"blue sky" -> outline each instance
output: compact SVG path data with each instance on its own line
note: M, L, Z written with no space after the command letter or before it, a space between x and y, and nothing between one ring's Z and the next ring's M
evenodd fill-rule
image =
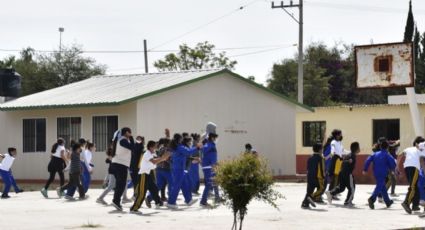
M245 76L254 75L258 83L263 83L268 79L273 63L292 57L298 49L292 45L298 43L298 25L281 9L271 9L271 1L261 0L181 0L177 1L165 0L122 0L118 1L104 0L75 0L71 1L53 0L44 0L32 1L15 0L2 3L2 14L0 14L0 27L4 36L0 36L0 49L20 49L30 46L38 50L48 50L57 49L59 41L58 27L64 27L63 42L66 46L75 43L83 45L83 50L142 50L143 39L148 39L148 48L154 48L153 51L174 50L182 43L192 45L202 41L211 41L217 48L264 47L257 49L227 49L227 53L238 61L235 71ZM344 0L306 0L304 4L304 42L305 46L314 42L322 42L331 46L340 42L359 44L394 42L402 40L407 14L408 0L372 0L366 1ZM144 62L142 53L118 54L86 54L107 65L109 73L140 73L144 71ZM425 32L425 0L413 0L415 20L420 31ZM160 52L150 52L149 57L150 66L166 53ZM17 54L10 51L6 52L0 51L0 57ZM295 8L290 11L298 18L298 12ZM223 17L208 25L204 24L221 17ZM196 28L198 29L184 36L180 36ZM246 6L241 10L236 10L241 6ZM271 50L275 46L280 48Z

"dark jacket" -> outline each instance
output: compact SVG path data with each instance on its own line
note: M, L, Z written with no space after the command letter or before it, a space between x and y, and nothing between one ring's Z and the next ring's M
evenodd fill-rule
M317 153L315 153L308 159L307 164L307 180L310 182L317 181L320 179L324 179L324 167L325 169L324 163L324 159L321 154Z
M135 170L139 169L139 163L142 156L144 152L144 147L142 143L135 143L132 152L130 164L130 168L131 170Z

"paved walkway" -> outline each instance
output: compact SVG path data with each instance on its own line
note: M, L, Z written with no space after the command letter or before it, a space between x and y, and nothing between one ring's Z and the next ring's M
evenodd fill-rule
M26 192L18 195L12 194L12 198L7 200L0 200L0 229L80 229L86 224L99 225L98 229L185 229L205 229L215 230L230 229L232 225L232 215L231 210L224 206L211 210L201 209L198 204L191 207L182 206L180 211L171 211L164 208L158 210L142 208L143 215L128 214L129 204L124 204L125 212L116 212L112 206L105 206L95 203L95 199L101 190L92 188L89 192L90 197L86 200L73 202L57 199L55 191L49 191L52 198L44 199L39 192ZM279 211L263 203L255 201L250 204L247 217L244 225L246 229L280 230L285 229L312 229L316 230L323 229L391 229L421 227L425 226L425 219L420 218L416 215L408 215L402 210L400 203L407 189L404 185L396 188L403 195L395 199L395 205L387 210L383 204L376 204L376 210L369 210L365 201L374 187L369 185L358 185L354 201L356 205L354 208L344 208L341 200L332 205L322 205L315 209L309 210L301 210L300 205L305 193L305 184L287 183L278 183L277 188L286 198L278 201ZM105 199L110 202L112 194Z

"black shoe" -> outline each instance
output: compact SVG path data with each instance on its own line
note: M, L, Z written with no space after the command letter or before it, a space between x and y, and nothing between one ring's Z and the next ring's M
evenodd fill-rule
M314 200L309 196L308 195L307 200L312 207L316 207Z
M114 207L119 211L123 211L123 209L121 205L119 204L114 203L116 202L112 202L112 206Z
M310 209L310 208L309 204L307 204L303 203L301 206L302 209Z
M20 189L16 191L17 195L19 193L21 193L25 191L22 189Z
M368 200L368 205L370 209L374 209L374 202L370 197Z
M322 198L318 198L320 199L316 199L314 200L316 204L325 204L325 203Z
M401 204L404 209L408 214L412 214L412 211L407 203L404 202Z
M333 196L332 199L333 200L339 201L340 200L337 196Z
M167 202L168 200L168 198L166 197L161 197L161 201L163 202Z
M387 203L386 204L387 208L390 208L391 206L394 202L395 201L391 200Z
M3 195L2 194L1 199L7 199L12 198L8 195Z
M420 207L418 206L413 206L412 209L412 211L421 211Z

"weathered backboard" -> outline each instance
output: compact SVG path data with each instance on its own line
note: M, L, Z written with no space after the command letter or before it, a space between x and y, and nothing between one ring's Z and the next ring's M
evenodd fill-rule
M380 88L403 87L410 87L414 85L414 52L412 43L389 43L387 44L379 44L360 46L356 46L355 48L356 88Z

